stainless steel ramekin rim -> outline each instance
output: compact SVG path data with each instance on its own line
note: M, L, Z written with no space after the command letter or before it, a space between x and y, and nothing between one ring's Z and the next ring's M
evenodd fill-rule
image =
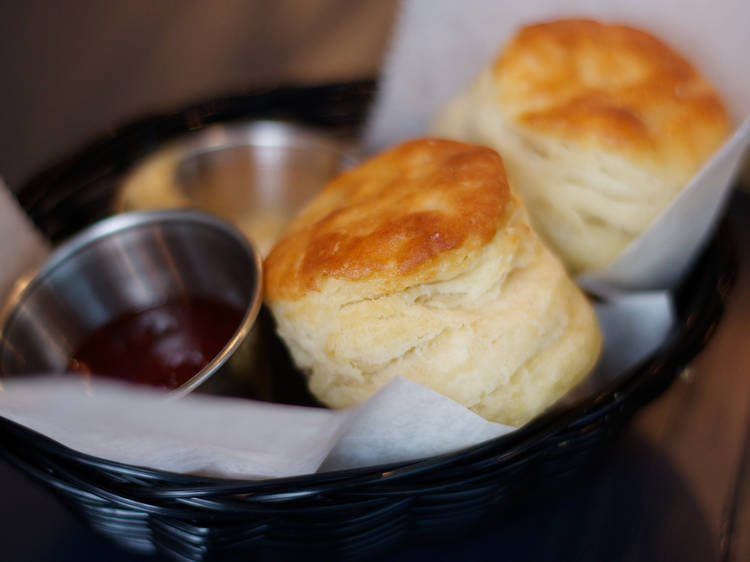
M131 172L142 162L166 147L172 147L179 151L171 170L175 187L179 187L177 176L179 168L191 158L227 149L243 147L254 148L277 148L326 151L337 154L340 160L339 172L351 169L361 161L361 154L355 143L340 139L321 130L290 120L278 119L251 119L213 124L195 131L187 131L182 135L161 143L131 167ZM122 197L123 192L121 184L111 208L114 213L122 213L129 212Z
M279 120L250 120L237 122L211 125L193 137L186 137L183 142L183 150L178 159L177 165L194 156L228 148L246 146L270 148L288 148L304 150L325 150L339 154L345 168L357 162L355 150L324 132L291 121Z
M44 279L74 255L97 241L119 232L151 225L161 225L171 223L193 223L219 231L233 239L252 260L257 279L242 321L231 338L217 355L199 372L179 387L169 392L169 396L183 396L199 386L219 369L230 357L250 331L258 315L262 305L263 285L263 272L260 254L249 240L238 229L222 219L205 212L192 209L166 209L135 211L114 215L91 225L58 246L39 267L29 273L15 286L0 308L0 339L2 339L6 326L10 325L22 302ZM0 374L5 363L5 350L3 346L0 350Z

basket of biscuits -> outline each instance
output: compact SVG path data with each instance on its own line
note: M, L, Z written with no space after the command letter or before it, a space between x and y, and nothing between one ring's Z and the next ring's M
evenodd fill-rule
M19 214L32 220L27 226L35 264L9 281L0 321L0 431L3 457L53 491L90 526L128 548L188 560L321 554L349 559L375 556L404 541L433 541L467 532L486 516L545 498L573 475L592 467L637 410L664 391L705 345L720 320L735 271L735 248L721 213L750 135L741 104L725 97L685 54L622 14L617 23L556 16L542 6L503 21L508 33L489 32L503 7L480 1L468 12L452 2L404 2L382 80L278 89L212 100L117 128L31 179L17 194ZM441 40L446 26L475 30L475 41ZM471 63L446 72L462 56Z

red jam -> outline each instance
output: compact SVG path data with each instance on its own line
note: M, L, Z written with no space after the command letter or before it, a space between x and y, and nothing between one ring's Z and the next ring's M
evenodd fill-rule
M243 318L242 312L224 303L203 297L191 297L183 300L177 300L149 309L120 316L90 334L72 357L68 366L68 371L97 374L166 389L176 389L196 374L212 360L224 347L238 328Z

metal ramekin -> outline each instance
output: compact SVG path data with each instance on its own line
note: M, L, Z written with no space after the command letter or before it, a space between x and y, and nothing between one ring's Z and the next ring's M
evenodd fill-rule
M211 297L245 312L240 325L221 351L198 373L172 392L180 396L196 389L264 398L269 386L260 369L254 369L256 339L253 327L262 303L262 264L258 252L236 228L218 218L194 210L167 210L124 213L94 224L57 248L28 283L17 284L0 313L0 373L57 373L65 370L72 355L87 335L122 314L147 309L177 298L189 296Z

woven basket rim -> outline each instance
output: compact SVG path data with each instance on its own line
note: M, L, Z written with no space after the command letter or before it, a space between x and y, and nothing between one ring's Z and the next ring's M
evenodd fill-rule
M709 339L722 310L705 309L717 291L722 307L736 271L732 238L725 225L698 262L692 273L675 292L677 320L665 342L647 358L609 383L604 390L564 407L554 407L529 423L505 435L449 453L417 460L297 476L258 480L229 479L173 473L111 461L80 453L47 437L1 417L0 422L6 431L23 436L42 451L74 462L81 467L123 477L132 477L154 483L153 499L162 499L220 493L253 493L256 501L280 501L287 495L302 497L331 489L353 488L373 481L392 482L457 467L481 459L511 463L518 456L544 452L546 445L563 432L605 419L610 414L638 408L666 388L678 371L692 359ZM37 224L54 239L64 236L64 229L49 228L50 201L66 199L67 193L57 194L50 186L64 186L73 181L85 162L98 162L104 173L114 173L115 167L107 165L105 155L157 127L164 127L167 135L174 135L222 121L248 117L234 106L250 100L285 99L292 103L299 96L317 95L341 98L354 94L364 99L372 95L375 85L373 80L351 83L329 84L311 88L294 86L268 89L191 104L178 111L154 115L116 127L31 178L17 193L19 202ZM693 291L688 287L697 277L706 291ZM720 267L707 272L705 261L720 260ZM363 120L359 114L346 128L355 129ZM704 315L696 321L687 318L697 310ZM726 246L721 255L709 254L718 246ZM257 114L279 117L278 112L261 112Z

